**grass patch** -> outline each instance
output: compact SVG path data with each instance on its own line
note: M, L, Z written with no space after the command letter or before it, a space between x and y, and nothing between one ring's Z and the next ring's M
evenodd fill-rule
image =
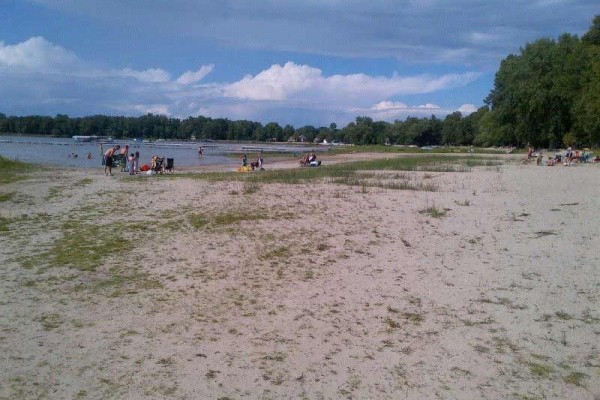
M530 372L534 375L545 378L547 377L554 372L554 368L548 364L544 364L540 363L530 362L529 364Z
M79 188L90 184L94 182L95 181L91 178L85 178L77 182L73 185L73 188Z
M384 322L388 327L389 330L393 330L399 328L400 328L401 325L396 321L393 319L388 317L388 318L385 319Z
M43 315L36 320L41 323L44 330L46 331L50 331L59 327L63 324L63 320L60 315L55 313L50 313L52 314L47 314Z
M430 182L412 182L406 178L400 181L385 179L377 179L371 174L355 173L346 177L333 179L333 183L351 186L358 186L363 188L363 192L368 187L375 187L396 190L430 191L437 191L439 187L436 183Z
M414 323L418 325L424 321L424 318L422 314L406 312L404 314L403 312L403 317L409 321Z
M14 197L15 193L13 192L9 192L11 193L0 193L0 202L6 202L11 201Z
M123 237L121 228L117 224L109 225L95 225L75 222L73 221L65 224L61 228L63 236L55 242L49 252L50 267L60 266L72 268L82 271L93 271L106 259L117 255L121 257L123 252L131 248L131 242Z
M579 372L572 372L572 373L564 377L563 379L566 383L581 387L585 386L582 384L582 380L583 380L588 377L586 374Z
M26 179L26 174L33 171L34 167L32 165L24 163L19 161L13 160L0 156L0 170L3 172L0 175L0 184L7 184L15 182L21 180Z
M569 314L563 311L558 311L554 314L560 319L565 320L570 320L574 318Z
M196 229L209 228L216 228L222 226L226 226L238 224L238 223L248 221L255 221L270 218L264 213L259 212L231 211L218 213L213 215L209 215L201 213L192 213L188 215L188 221L192 227Z
M118 297L125 294L133 294L140 290L163 288L163 284L159 280L149 277L148 274L137 269L126 266L115 266L108 269L107 274L100 279L90 283L87 287L89 289L102 291L110 289L113 290L110 294L111 297Z
M196 229L200 229L208 225L209 221L207 217L203 214L199 213L194 213L189 215L188 216L188 220L191 226Z
M415 146L401 145L388 146L384 145L354 145L350 146L335 146L331 147L331 154L367 153L394 153L437 154L469 154L471 147L469 146L459 146L437 147L430 149L419 148ZM484 154L506 154L506 151L502 149L486 148L473 148L475 153Z
M214 225L229 225L244 221L251 221L263 219L266 219L266 216L258 214L253 214L240 211L234 211L230 212L226 212L215 215L212 221Z
M420 211L418 212L421 214L425 214L429 215L434 218L441 218L445 216L446 215L446 211L444 209L440 209L435 206L432 206L427 208Z
M243 193L244 195L248 195L256 193L260 191L260 185L259 185L255 182L247 182L244 184Z
M285 246L281 246L267 252L260 258L265 259L284 258L289 257L290 253L289 249Z
M11 219L0 217L0 233L4 232L8 232L10 231L9 226L12 221Z
M298 184L316 180L337 179L351 183L355 182L354 175L366 171L429 171L452 172L469 172L473 166L482 166L499 165L502 161L485 157L469 157L434 155L419 155L396 158L353 162L322 166L318 168L298 168L282 170L271 170L263 171L259 174L240 174L236 172L188 174L184 177L218 182L223 181L240 181L250 183L273 183Z

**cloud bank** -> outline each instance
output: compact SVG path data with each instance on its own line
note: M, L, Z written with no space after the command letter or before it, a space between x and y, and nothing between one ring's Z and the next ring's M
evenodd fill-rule
M266 122L295 123L294 115L307 124L347 123L360 115L389 120L427 113L446 114L453 111L430 104L410 106L393 99L414 94L425 95L467 85L478 78L478 74L471 72L441 75L389 76L371 76L366 74L326 75L317 67L288 62L283 65L272 65L253 76L248 75L234 82L206 82L216 65L203 65L173 78L168 71L158 67L139 70L128 68L101 69L83 60L74 53L41 37L34 37L17 44L0 43L0 70L7 79L0 80L0 108L6 112L31 114L33 109L40 113L68 113L75 115L98 113L123 114L158 113L183 118L197 114L234 119L250 119Z
M146 34L158 34L172 38L188 37L233 49L265 50L349 57L392 57L407 62L469 63L473 65L494 64L509 53L517 51L523 43L542 37L554 36L555 32L576 32L583 21L589 21L598 11L598 3L594 0L539 0L498 0L491 2L476 0L429 0L425 1L353 0L339 1L291 0L275 2L268 0L243 1L229 0L217 2L210 0L126 0L81 0L75 1L53 0L33 0L38 4L71 15L81 15L102 21L115 29L132 30Z

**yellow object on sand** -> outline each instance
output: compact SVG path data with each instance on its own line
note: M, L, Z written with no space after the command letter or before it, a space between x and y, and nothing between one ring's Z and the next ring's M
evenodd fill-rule
M253 169L249 166L242 166L237 169L238 172L251 172L252 170Z

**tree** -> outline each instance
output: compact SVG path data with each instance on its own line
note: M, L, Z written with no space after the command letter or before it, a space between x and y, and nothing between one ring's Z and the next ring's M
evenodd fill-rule
M442 143L448 145L454 145L461 144L465 141L463 139L462 128L461 124L462 114L458 111L454 112L454 113L447 115L444 121L442 129Z
M585 44L600 46L600 15L596 15L593 20L592 25L587 33L582 36L582 40Z

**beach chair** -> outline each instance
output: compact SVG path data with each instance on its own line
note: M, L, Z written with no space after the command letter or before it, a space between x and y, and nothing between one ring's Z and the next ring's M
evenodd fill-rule
M114 154L113 157L113 168L121 168L121 171L124 171L127 165L127 158L125 155L121 154Z
M162 173L164 170L164 157L157 157L154 163L153 162L152 170L157 173Z
M172 173L173 173L174 169L174 158L167 158L166 160L166 164L164 168L164 170L169 172Z

